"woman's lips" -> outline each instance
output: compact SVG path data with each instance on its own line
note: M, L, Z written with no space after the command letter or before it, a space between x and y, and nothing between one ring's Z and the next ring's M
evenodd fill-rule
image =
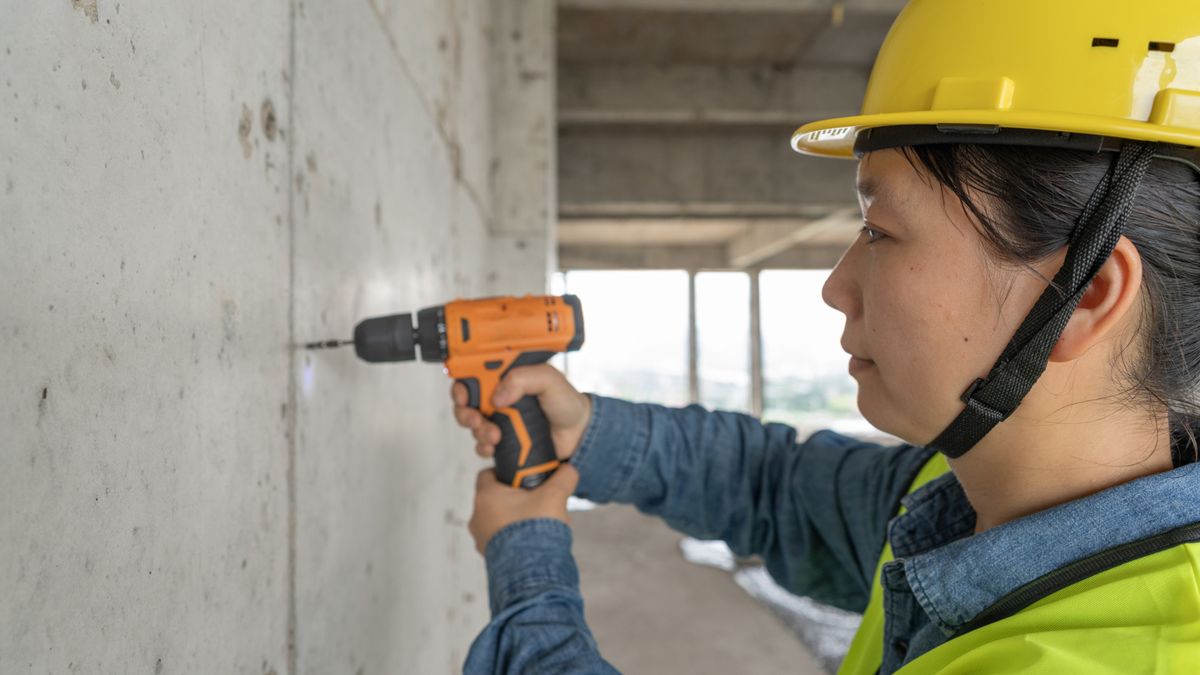
M848 368L850 373L853 374L858 371L868 368L874 365L873 361L861 358L851 355Z

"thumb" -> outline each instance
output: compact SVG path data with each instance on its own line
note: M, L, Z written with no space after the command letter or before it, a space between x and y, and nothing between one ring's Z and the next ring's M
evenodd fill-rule
M493 395L493 404L497 407L504 407L514 404L526 395L538 396L552 390L562 378L558 371L548 364L515 367L505 376Z
M579 481L579 472L570 463L562 463L546 481L543 486L551 491L558 493L563 498L573 495Z

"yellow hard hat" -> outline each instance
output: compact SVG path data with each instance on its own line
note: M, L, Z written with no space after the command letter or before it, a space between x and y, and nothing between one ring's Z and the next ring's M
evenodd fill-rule
M1055 132L1063 139L1082 136L1156 142L1200 148L1200 0L911 0L896 20L876 59L860 115L814 122L795 131L791 143L798 152L824 156L853 157L855 144L887 129L946 133L961 138L983 137L997 130L1028 130L1041 140L1030 145L1073 145L1054 141ZM908 145L896 139L886 145Z

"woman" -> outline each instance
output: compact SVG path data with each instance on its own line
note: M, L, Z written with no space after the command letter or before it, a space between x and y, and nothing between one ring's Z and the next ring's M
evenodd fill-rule
M865 418L909 444L884 448L823 431L799 443L793 429L736 414L635 404L577 393L556 371L544 366L514 370L495 397L498 407L533 392L548 414L559 456L572 460L542 487L525 493L502 486L481 472L471 530L487 561L493 618L467 657L467 672L609 672L584 624L565 511L567 495L632 503L691 536L724 539L737 555L760 554L774 578L792 591L866 614L842 672L1200 672L1200 465L1196 464L1200 352L1200 4L1191 0L970 0L914 0L899 17L879 54L860 117L808 124L792 138L796 150L859 159L858 189L865 225L824 286L824 300L847 316L843 340ZM488 456L498 435L455 391L457 420L475 431L478 453Z

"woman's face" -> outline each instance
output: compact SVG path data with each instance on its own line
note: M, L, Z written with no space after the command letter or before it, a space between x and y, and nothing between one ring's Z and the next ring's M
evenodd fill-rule
M998 265L986 253L981 236L958 198L931 177L917 171L899 150L887 150L867 154L858 166L858 192L866 228L845 253L823 288L824 301L847 317L841 345L851 356L849 369L859 386L858 401L861 412L876 427L918 445L932 441L963 408L959 397L971 382L987 373L1046 284L1033 275Z

